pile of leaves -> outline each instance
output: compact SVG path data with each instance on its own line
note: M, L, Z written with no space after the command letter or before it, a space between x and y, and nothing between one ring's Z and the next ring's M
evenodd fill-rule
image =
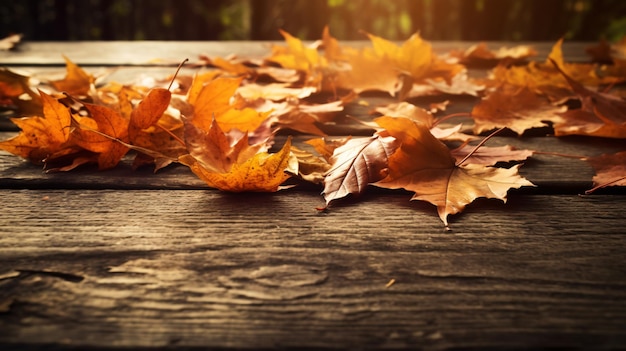
M520 135L532 128L551 126L556 136L577 134L610 138L626 138L626 105L620 85L626 81L625 40L608 50L610 63L572 63L564 61L560 41L555 44L546 62L528 60L536 54L531 47L523 46L492 51L482 44L464 51L437 55L429 43L416 34L399 45L368 33L371 45L359 48L341 44L325 30L320 40L308 45L284 31L285 45L274 45L266 57L257 60L204 56L195 64L209 67L190 76L176 75L169 81L149 86L103 82L66 58L66 78L42 82L7 69L0 70L0 104L23 117L11 119L22 131L13 138L0 142L0 149L42 165L46 171L69 171L85 164L96 164L101 171L115 167L132 149L133 167L153 165L155 172L173 163L184 165L211 187L230 192L262 191L271 192L282 189L289 178L321 185L327 208L335 200L364 192L368 186L413 191L412 200L423 200L434 204L443 223L448 226L448 216L460 212L478 197L505 199L509 189L533 185L518 174L519 166L534 152L506 147L471 146L485 133L506 128ZM347 104L356 102L364 92L377 92L395 97L396 102L373 109L371 120L361 123L375 131L370 137L327 139L323 127L337 123ZM461 125L442 127L444 103L422 108L408 102L413 98L428 95L470 95L482 98L468 114L474 121L473 134L463 133ZM589 160L597 168L596 185L626 185L626 151ZM309 148L295 148L290 135L284 145L274 145L278 133L317 136L305 142ZM487 77L469 78L467 66L489 64L492 68Z

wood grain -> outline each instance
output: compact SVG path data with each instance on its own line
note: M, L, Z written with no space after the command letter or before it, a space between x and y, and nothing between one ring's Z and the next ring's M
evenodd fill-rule
M316 213L321 198L310 193L292 192L274 195L229 195L214 191L52 191L1 190L3 209L0 222L0 344L7 346L36 345L131 347L192 347L207 346L228 348L323 347L329 348L374 347L420 347L437 349L464 347L572 347L611 348L626 343L623 321L626 317L626 265L624 261L623 210L626 200L623 196L513 196L507 205L485 200L469 207L465 214L453 217L453 233L445 233L431 206L409 202L407 196L391 195L365 197L363 201L339 206L326 213Z

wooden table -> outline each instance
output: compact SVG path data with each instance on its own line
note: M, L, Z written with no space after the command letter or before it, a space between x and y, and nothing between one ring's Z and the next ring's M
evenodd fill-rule
M209 189L184 167L170 167L153 175L149 169L131 172L129 162L104 173L86 167L67 174L50 174L7 153L0 153L0 346L1 350L62 349L266 349L281 348L326 349L405 348L409 349L558 348L610 349L626 347L626 233L624 217L626 202L623 189L609 188L589 197L579 195L591 187L592 169L585 161L548 155L534 155L521 169L521 173L539 187L511 191L507 205L495 200L478 200L461 214L451 217L452 232L445 232L433 206L409 201L410 193L371 189L360 201L344 203L323 214L314 209L324 204L318 187L298 188L275 194L229 194ZM141 73L164 77L172 72L171 63L200 54L262 56L269 53L267 43L145 42L112 42L104 43L26 43L18 52L0 52L1 65L35 72L56 71L63 75L63 53L89 71L119 65L111 79L125 81ZM593 155L624 150L623 140L575 137L496 137L489 145L509 144L541 151ZM584 59L584 44L566 44L564 53L569 60ZM452 109L469 112L477 99L461 97L453 99ZM433 43L438 51L467 47L472 43ZM540 59L544 58L553 43L536 43ZM0 138L7 139L15 131L3 131Z

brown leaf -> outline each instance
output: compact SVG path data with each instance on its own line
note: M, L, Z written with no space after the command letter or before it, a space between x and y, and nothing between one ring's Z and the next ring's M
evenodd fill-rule
M559 136L576 134L615 138L626 138L626 101L608 94L594 92L586 88L580 83L571 78L555 61L554 63L557 68L565 78L579 97L582 103L582 108L570 110L561 114L562 119L555 124L555 134Z
M415 192L412 200L420 200L427 201L437 206L439 216L445 225L448 226L447 216L463 211L464 207L479 197L496 198L506 201L506 195L509 189L533 184L518 175L518 166L507 169L488 167L478 165L456 166L454 158L446 146L434 137L425 126L405 118L380 117L375 121L392 136L398 139L402 144L389 159L388 176L373 185L393 189L401 188Z
M600 156L588 158L587 160L596 171L596 175L593 177L594 187L590 192L602 187L609 186L626 186L626 151L622 151L614 154L605 154Z
M369 184L379 181L386 176L387 163L390 155L394 153L399 144L397 140L390 136L375 135L369 138L352 139L343 145L335 149L331 161L331 167L324 179L324 189L323 193L327 205L332 201L342 198L350 194L361 194Z
M502 127L506 127L519 134L523 134L528 129L546 126L546 122L558 122L562 120L560 113L565 111L567 107L556 107L548 102L546 99L536 94L528 88L504 85L482 99L473 109L470 116L475 120L474 134L480 134L484 132Z

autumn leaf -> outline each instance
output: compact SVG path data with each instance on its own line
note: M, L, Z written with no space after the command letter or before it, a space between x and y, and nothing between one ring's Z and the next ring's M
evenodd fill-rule
M0 68L0 106L16 111L20 116L35 115L42 115L42 102L39 93L30 86L30 77L5 68Z
M475 123L473 130L475 134L480 134L484 132L502 127L506 127L519 134L523 134L526 130L546 126L548 122L558 122L562 120L560 113L567 111L566 107L557 107L552 104L545 98L538 95L526 87L520 87L508 85L503 85L483 98L472 110L471 115Z
M67 57L63 56L66 63L67 74L64 79L52 81L50 83L57 91L66 93L73 96L84 96L88 94L94 81L94 77L86 72Z
M84 105L89 113L90 117L75 117L78 123L73 135L73 139L75 143L84 149L96 153L98 166L100 170L107 169L114 167L128 151L128 147L117 141L129 143L128 132L129 121L114 110L105 106L85 103Z
M592 166L596 172L595 176L593 178L594 188L585 192L588 194L600 188L608 186L626 186L626 151L622 151L614 154L606 154L595 157L591 157L586 159Z
M321 84L323 78L322 69L327 66L327 59L319 53L316 46L306 46L301 40L282 30L280 32L284 39L287 45L286 47L275 45L272 48L272 52L266 61L274 62L284 68L296 70L302 72L305 76L304 80L306 85L317 87Z
M241 78L224 78L220 77L210 81L201 88L197 96L190 96L189 101L193 106L193 123L198 127L204 130L209 130L211 126L213 119L216 119L220 126L225 131L229 131L233 129L237 129L244 132L253 131L259 127L268 117L271 112L259 112L251 108L247 108L239 109L235 106L231 104L231 100L242 80Z
M387 165L389 157L394 153L400 143L393 137L382 134L375 135L369 138L351 139L343 145L335 149L331 161L331 167L324 179L324 189L323 193L327 206L330 202L344 197L350 194L361 194L370 183L376 182L382 179L386 176Z
M450 151L457 163L464 159L466 164L474 164L479 165L492 166L499 162L523 161L530 157L535 153L531 150L519 150L512 146L507 145L496 147L482 146L477 149L475 147L468 144L464 144Z
M614 84L624 81L625 77L617 77L609 75L601 76L597 75L598 66L594 64L576 63L569 63L564 60L562 52L562 47L563 39L560 39L554 44L550 53L545 62L531 62L524 66L509 66L511 67L499 66L493 69L492 76L496 86L503 84L509 84L523 87L527 87L532 91L546 95L552 101L561 101L570 97L573 93L571 87L561 73L556 69L552 62L554 62L562 68L565 73L577 81L585 85L592 86L599 86L603 84Z
M291 145L290 137L279 152L272 154L265 152L256 152L262 147L258 145L248 146L246 133L239 139L230 138L221 131L218 124L214 121L211 129L207 132L202 131L190 123L186 124L186 130L185 134L190 153L179 158L179 162L186 165L201 179L211 187L230 192L274 192L280 189L280 185L291 176L287 171L297 174L297 160L291 157L290 149Z
M572 78L559 66L557 62L554 62L555 66L571 86L574 92L578 95L583 107L579 109L571 109L561 114L562 118L559 122L554 125L556 135L559 136L575 134L615 138L626 138L626 101L609 94L594 92L584 87L583 85Z
M4 50L6 51L15 49L15 47L21 42L23 35L24 34L12 34L8 36L1 39L0 40L0 50Z
M327 140L324 138L316 138L305 141L304 143L314 147L315 151L323 157L327 162L331 162L331 159L334 153L334 150L339 147L346 144L351 138L347 136L346 138Z
M182 137L183 123L179 120L165 113L170 105L171 99L171 93L169 89L159 88L153 88L148 93L135 108L131 110L128 131L130 143L134 146L143 150L150 150L150 152L139 152L133 162L133 167L139 167L146 164L154 163L156 171L168 165L186 152L185 146Z
M532 46L526 45L519 45L511 47L501 47L496 50L489 49L486 43L482 42L468 48L462 52L453 52L452 56L457 58L464 64L468 66L477 67L494 66L498 64L506 65L523 63L531 57L538 55L536 51Z
M357 93L361 93L365 91L383 91L393 96L402 86L402 82L399 78L399 70L393 66L389 58L385 57L380 57L370 48L364 48L361 50L345 50L346 60L345 65L341 65L336 69L328 82L330 89L337 88L350 89Z
M61 151L64 147L69 138L70 134L71 117L69 109L51 96L41 91L39 91L43 107L43 116L36 116L11 119L21 130L20 134L10 139L0 142L0 148L13 154L28 159L34 163L42 163L48 157Z
M402 188L414 192L413 200L421 200L429 202L437 206L438 214L444 225L448 226L447 216L461 212L466 205L480 197L501 199L506 202L506 196L509 189L533 184L518 175L519 164L508 169L489 167L478 165L456 165L455 160L448 148L431 134L426 126L404 118L380 117L375 121L392 136L401 141L401 145L389 159L387 177L373 184L380 187L394 189Z
M191 156L201 163L204 168L216 173L225 173L229 171L233 164L243 162L262 150L266 149L264 144L248 145L248 135L233 131L229 133L224 133L215 119L207 132L195 126L195 124L188 121L185 122L184 140L188 151Z
M331 167L329 163L325 159L315 155L305 150L300 149L294 146L291 146L291 151L298 161L298 176L305 181L315 184L322 184L326 173Z

